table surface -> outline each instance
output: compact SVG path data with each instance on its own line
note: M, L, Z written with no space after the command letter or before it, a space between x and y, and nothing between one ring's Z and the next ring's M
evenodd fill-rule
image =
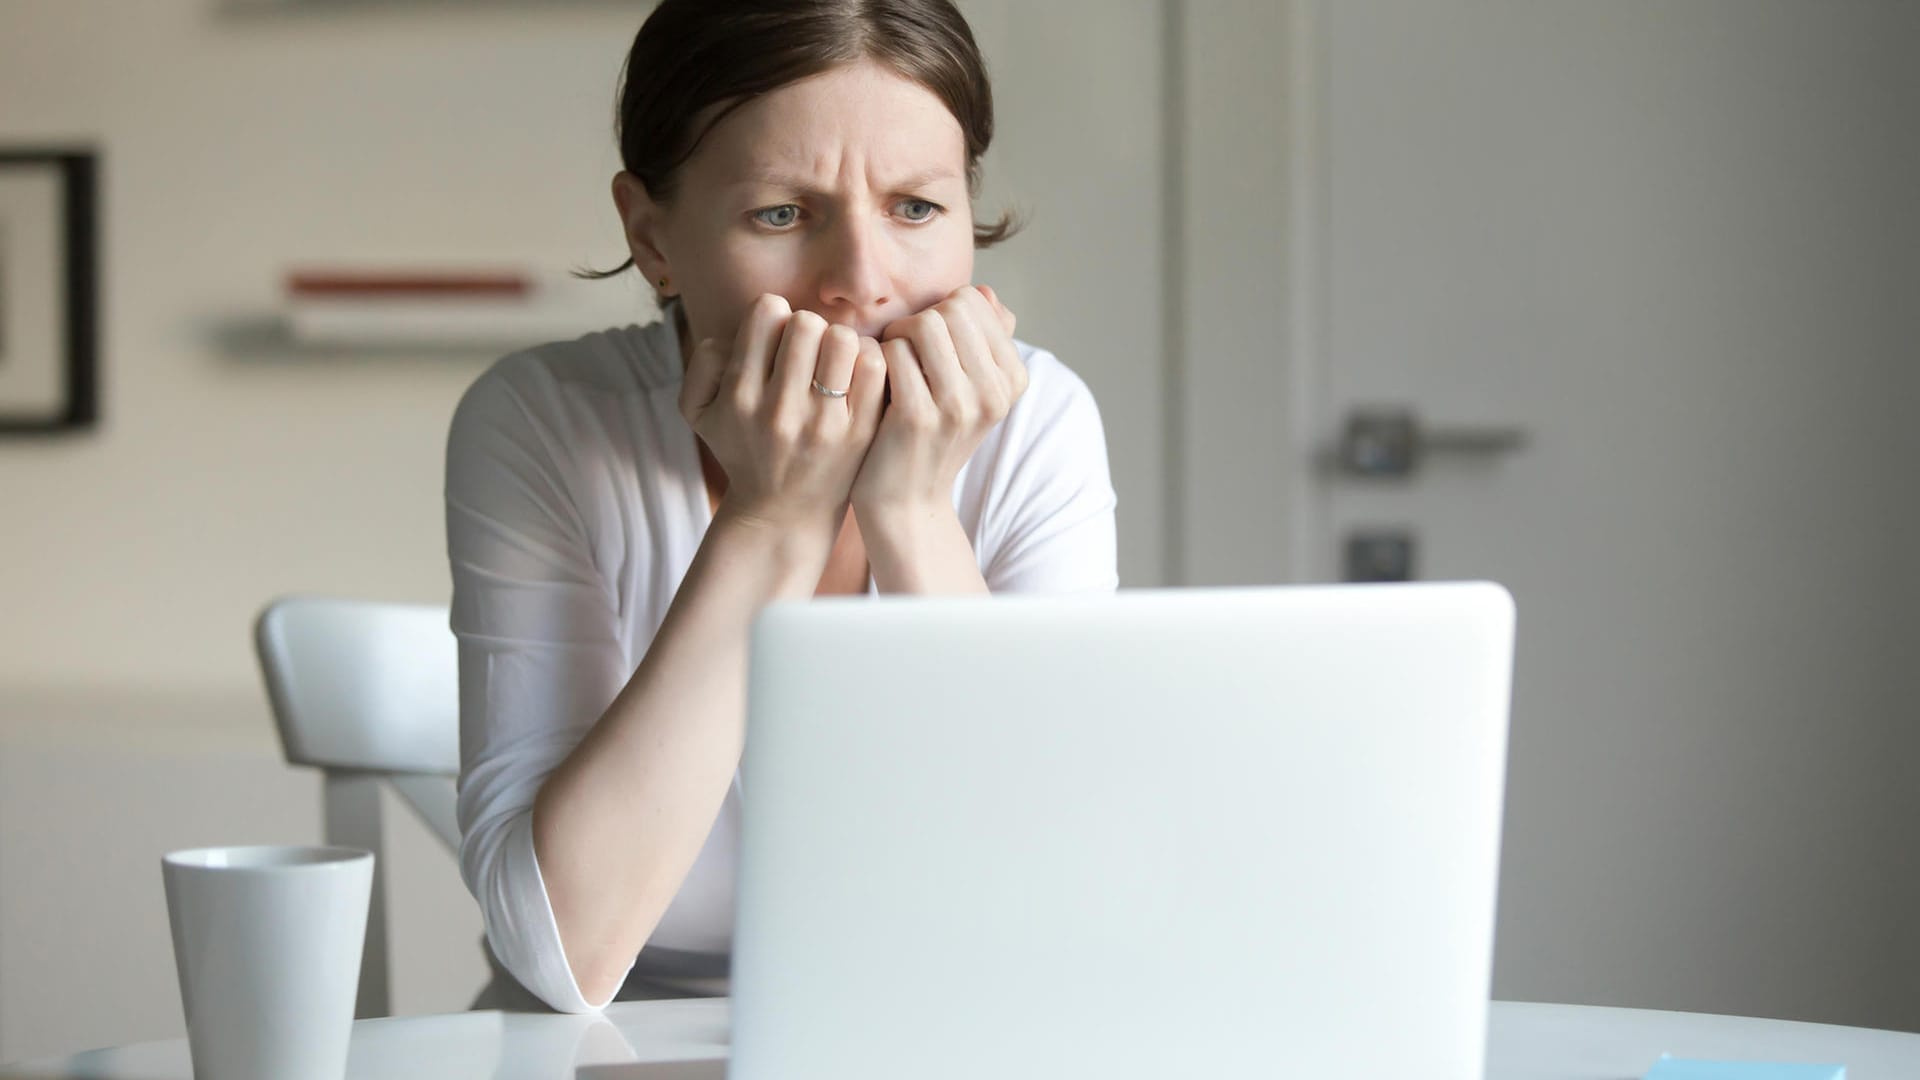
M357 1080L724 1080L729 1006L725 999L616 1003L603 1016L486 1012L357 1021L353 1031L348 1076ZM1909 1080L1920 1075L1920 1034L1726 1016L1582 1006L1494 1002L1489 1023L1488 1080L1638 1080L1663 1050L1680 1057L1846 1064L1848 1080ZM73 1056L0 1067L0 1080L193 1080L186 1041L178 1039L84 1052Z

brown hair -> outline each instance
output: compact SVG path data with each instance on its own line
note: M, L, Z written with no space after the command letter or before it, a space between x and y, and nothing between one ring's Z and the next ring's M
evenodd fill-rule
M665 202L674 195L678 171L717 122L751 98L834 68L868 59L884 64L938 96L959 123L964 136L969 194L978 194L980 160L993 134L993 105L986 68L968 25L949 0L662 0L637 33L624 66L614 126L624 168L639 180L653 200ZM975 248L985 248L1014 234L1020 224L1011 212L993 223L974 225ZM632 266L631 258L613 271L578 271L581 277L609 278ZM720 110L696 128L701 112L717 104Z

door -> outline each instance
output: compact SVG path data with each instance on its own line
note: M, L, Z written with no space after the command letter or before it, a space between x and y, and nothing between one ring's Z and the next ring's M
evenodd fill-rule
M1402 475L1362 475L1329 459L1304 462L1307 577L1396 576L1498 579L1517 597L1519 627L1495 996L1709 1011L1920 1028L1916 785L1920 487L1917 194L1920 190L1920 7L1893 3L1341 0L1303 5L1318 128L1303 279L1316 356L1300 356L1313 443L1330 454L1355 416L1410 413L1439 446ZM1370 468L1393 474L1392 444L1373 441Z

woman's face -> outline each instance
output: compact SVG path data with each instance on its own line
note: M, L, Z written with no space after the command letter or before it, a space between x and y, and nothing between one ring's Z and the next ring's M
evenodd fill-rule
M787 85L748 102L718 122L682 168L669 203L652 203L635 178L624 172L615 179L615 193L636 265L654 281L668 277L668 294L681 296L691 338L731 338L753 301L764 292L781 295L795 311L809 310L875 338L889 322L930 306L971 280L974 250L963 132L938 96L875 63L860 63Z

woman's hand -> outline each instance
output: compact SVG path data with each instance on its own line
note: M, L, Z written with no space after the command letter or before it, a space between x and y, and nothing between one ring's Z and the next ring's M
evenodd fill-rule
M887 368L878 343L809 311L793 312L785 299L768 293L756 300L731 343L703 339L691 354L679 401L681 414L704 441L729 478L723 506L742 517L783 529L815 527L838 531L855 481L879 423ZM848 392L844 397L825 396L812 388L811 383Z
M1002 420L1027 387L1028 375L1012 337L1016 320L988 287L967 285L922 312L895 321L882 330L880 346L891 397L850 494L856 514L864 524L891 516L921 516L952 508L952 488L958 473L991 429Z

